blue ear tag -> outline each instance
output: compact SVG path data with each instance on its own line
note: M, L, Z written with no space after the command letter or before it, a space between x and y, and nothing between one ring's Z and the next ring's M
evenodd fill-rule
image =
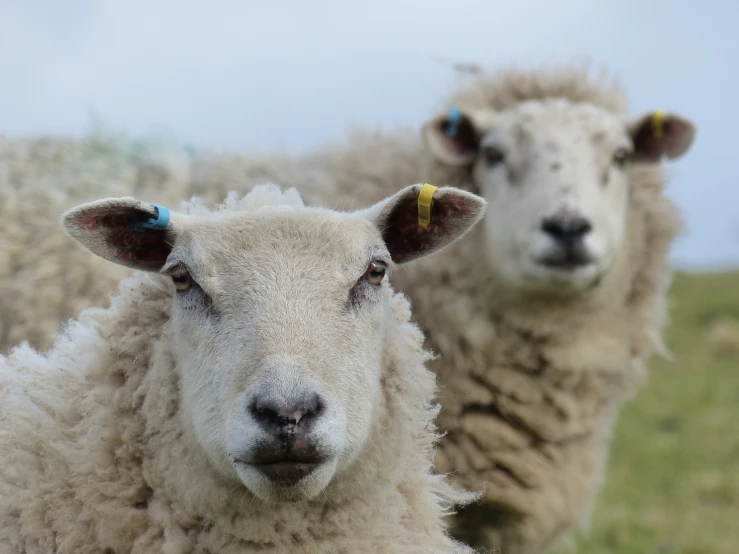
M462 117L461 111L457 107L452 107L449 111L449 123L447 127L446 132L447 136L453 136L457 133Z
M152 204L151 205L157 212L157 217L148 219L146 222L139 222L134 224L132 228L136 231L151 230L161 230L166 228L170 220L170 212L167 208Z

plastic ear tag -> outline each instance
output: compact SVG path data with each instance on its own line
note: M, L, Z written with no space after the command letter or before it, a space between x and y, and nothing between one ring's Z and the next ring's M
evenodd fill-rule
M427 228L431 221L431 208L433 204L433 195L438 188L429 184L424 184L419 192L418 201L418 219L420 227Z
M449 121L446 131L446 135L451 137L457 134L462 118L461 110L455 107L451 107L448 113Z
M652 115L653 134L655 138L664 138L664 120L665 114L661 111L655 111Z
M132 228L137 231L150 230L161 230L166 228L170 220L170 212L167 208L152 204L151 205L157 212L156 218L149 218L148 221L135 223Z

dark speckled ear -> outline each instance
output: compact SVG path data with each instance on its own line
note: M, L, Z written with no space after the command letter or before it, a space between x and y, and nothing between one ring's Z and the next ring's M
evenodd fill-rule
M423 143L436 159L448 165L463 166L471 164L475 159L479 150L480 133L470 117L456 108L451 108L448 113L433 117L424 124L422 130Z
M417 184L405 188L393 196L361 212L363 216L373 221L380 231L394 263L403 264L432 253L452 243L461 237L483 218L487 204L481 197L454 187L443 187L437 188L427 184L423 185Z
M651 163L657 163L664 157L671 159L679 158L691 147L695 134L695 127L692 122L678 115L656 111L638 118L629 125L629 130L634 146L634 160Z
M159 206L155 206L129 197L105 199L83 204L68 211L62 217L62 224L69 234L96 255L115 263L136 269L148 271L157 271L162 268L171 252L174 242L175 232L167 209Z

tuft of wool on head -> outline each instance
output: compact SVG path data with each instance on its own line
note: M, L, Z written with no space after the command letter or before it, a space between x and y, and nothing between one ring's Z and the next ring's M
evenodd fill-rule
M242 196L237 190L229 191L224 201L212 208L198 195L180 203L180 210L184 213L195 215L203 215L217 211L254 212L265 210L290 210L303 208L304 204L299 192L296 188L289 188L283 191L279 185L270 183L258 185Z

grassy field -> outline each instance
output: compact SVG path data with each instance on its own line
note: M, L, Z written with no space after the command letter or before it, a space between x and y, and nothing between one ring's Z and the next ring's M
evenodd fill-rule
M577 551L581 553L626 554L739 554L739 272L707 275L681 274L675 279L670 296L673 305L667 343L675 358L673 362L653 358L648 384L622 414L613 444L607 485L600 498L588 538L579 541Z

